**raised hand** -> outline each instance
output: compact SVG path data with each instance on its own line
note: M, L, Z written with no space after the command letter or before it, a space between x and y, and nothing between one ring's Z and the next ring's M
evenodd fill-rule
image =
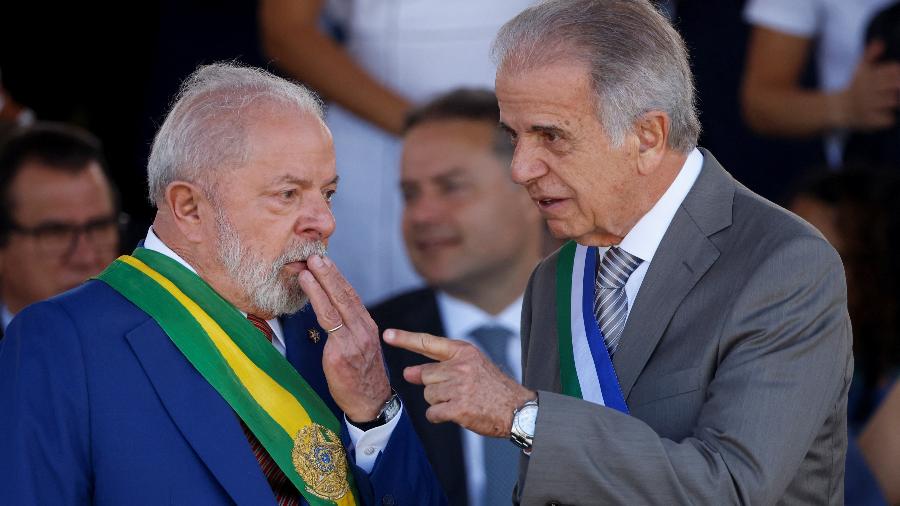
M376 418L384 404L392 395L382 356L377 327L354 290L329 259L312 256L307 260L308 270L300 273L299 280L315 311L319 325L330 332L323 351L323 368L330 392L336 403L352 422L367 422Z
M839 96L843 104L844 123L851 128L862 130L875 130L889 127L894 124L896 111L900 105L900 62L878 62L884 50L884 44L878 40L868 44L862 60L858 65L851 83Z
M451 421L482 435L505 438L509 437L514 410L528 401L536 398L536 393L527 389L501 372L479 349L469 343L425 334L391 329L384 332L384 340L388 344L420 354L439 362L409 367L404 370L404 378L409 382L425 386L425 400L431 405L426 412L427 419L433 423Z

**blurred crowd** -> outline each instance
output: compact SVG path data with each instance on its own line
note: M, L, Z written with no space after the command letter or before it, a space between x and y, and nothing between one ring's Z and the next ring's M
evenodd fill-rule
M18 2L6 9L0 43L0 330L26 305L69 289L99 272L121 252L130 251L146 233L154 213L144 192L147 147L179 83L199 64L227 60L259 66L306 84L325 99L341 183L332 208L338 226L328 251L367 304L426 297L431 307L497 322L517 312L528 273L539 257L557 246L536 222L530 203L513 217L501 214L514 206L520 188L467 175L447 175L427 163L482 151L507 164L511 154L495 147L496 125L491 106L494 71L488 48L499 26L534 1L332 0L186 1L162 0L144 5L112 26L95 6ZM894 256L900 244L900 0L671 0L656 2L683 34L690 50L703 130L699 145L709 148L738 181L810 222L834 245L844 261L854 339L855 370L847 412L851 435L846 477L846 504L900 504L900 390L894 386L900 364L900 266ZM486 483L504 479L478 468L478 458L464 455L466 477L441 475L441 447L425 444L454 504L491 504ZM476 247L441 263L432 242L473 240ZM462 93L423 109L422 105L459 88L482 90ZM488 259L458 273L447 267L481 256ZM503 206L476 205L479 187ZM493 233L507 250L479 248ZM486 294L482 285L504 286L503 275L509 292ZM484 136L472 139L469 121L482 126ZM458 434L435 434L472 449ZM381 305L381 315L390 322L394 305ZM456 135L460 141L446 147L439 142ZM425 284L437 293L409 292ZM433 331L453 337L452 327Z

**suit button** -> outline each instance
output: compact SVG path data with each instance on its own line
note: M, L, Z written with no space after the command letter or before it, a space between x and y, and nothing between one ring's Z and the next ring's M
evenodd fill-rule
M382 499L382 504L385 506L393 506L395 505L395 501L392 495L385 495Z
M551 502L547 503L547 506L560 506L560 503L556 502Z

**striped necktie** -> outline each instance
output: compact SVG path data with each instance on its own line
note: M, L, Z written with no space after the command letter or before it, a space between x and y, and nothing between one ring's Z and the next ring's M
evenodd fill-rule
M300 495L296 488L279 467L245 423L241 420L240 424L263 473L273 492L278 506L296 506L300 504ZM246 318L272 343L275 336L273 330L265 320L249 313Z
M643 260L615 246L609 248L598 265L595 281L595 295L593 307L596 320L603 334L606 347L611 357L615 353L628 315L628 303L625 286L629 277Z

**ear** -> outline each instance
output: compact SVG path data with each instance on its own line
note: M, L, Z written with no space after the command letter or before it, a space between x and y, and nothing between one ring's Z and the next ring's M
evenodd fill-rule
M670 119L666 113L661 111L649 111L640 117L635 124L635 130L639 144L638 151L638 169L640 174L645 175L653 173L660 165L668 149L668 138L671 125Z
M184 237L195 243L202 242L205 238L203 231L204 221L209 219L209 211L208 199L202 189L195 184L183 181L174 181L167 186L165 193L165 203L174 223Z

